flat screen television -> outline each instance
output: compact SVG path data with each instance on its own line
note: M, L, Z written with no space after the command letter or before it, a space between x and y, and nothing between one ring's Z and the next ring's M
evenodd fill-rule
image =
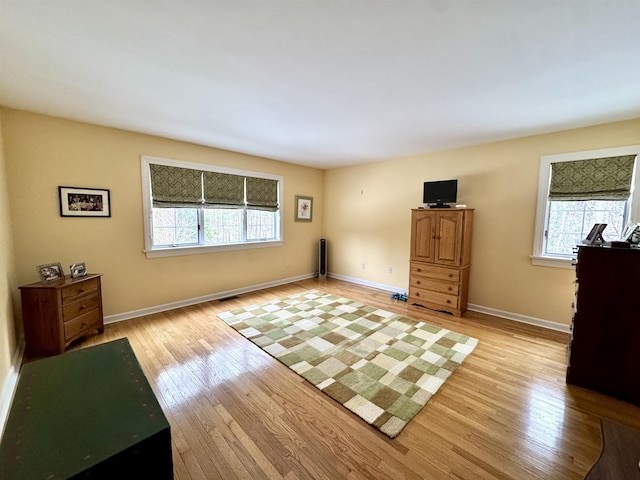
M450 203L455 203L457 200L457 179L451 180L424 182L423 195L423 203L431 208L448 208Z

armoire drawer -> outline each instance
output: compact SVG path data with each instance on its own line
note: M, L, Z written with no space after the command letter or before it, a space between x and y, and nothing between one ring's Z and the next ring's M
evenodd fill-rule
M409 297L415 300L423 300L427 302L453 308L458 308L459 304L459 297L456 295L452 295L411 287L410 286Z
M414 276L410 280L410 287L420 289L428 290L434 292L438 292L451 295L458 295L460 289L458 284L450 282L436 280L424 277Z
M418 276L428 278L453 282L460 282L460 270L452 268L442 267L429 265L417 262L411 262L411 278L414 276Z

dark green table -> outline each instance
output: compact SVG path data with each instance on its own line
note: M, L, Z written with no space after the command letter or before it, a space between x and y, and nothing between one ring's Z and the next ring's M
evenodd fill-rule
M32 362L23 366L0 448L0 478L4 480L15 479L51 479L88 478L94 479L135 478L173 479L170 427L128 341L124 338L103 344Z

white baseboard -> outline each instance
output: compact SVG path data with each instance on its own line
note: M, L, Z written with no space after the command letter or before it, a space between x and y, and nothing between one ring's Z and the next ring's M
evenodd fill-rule
M141 309L108 316L104 317L104 323L108 324L188 306L250 292L312 278L314 274L306 274L298 276L221 292ZM536 326L565 333L570 333L569 325L496 309L479 305L469 304L468 309L474 311L518 322ZM371 287L390 292L407 293L406 288L378 283L328 272L329 277L360 285Z
M25 342L23 338L21 338L15 352L10 369L4 383L0 396L0 439L2 438L15 392L17 387L20 369L24 353Z
M468 309L477 312L487 314L517 322L536 326L565 333L570 333L570 326L568 325L537 318L478 305L469 304ZM405 288L391 286L363 280L357 278L334 274L329 272L327 276L360 285L372 287L392 292L408 292Z
M503 318L517 322L537 326L548 329L565 333L570 333L570 325L537 318L500 310L488 307L477 305L469 304L468 309L473 311Z
M328 277L334 278L356 284L366 286L383 290L396 293L406 293L408 289L368 281L352 277L345 276L328 272Z
M104 324L114 323L142 316L154 314L174 309L229 297L263 289L295 282L302 280L313 278L315 276L311 273L293 277L235 289L183 300L141 309L107 316L104 317Z

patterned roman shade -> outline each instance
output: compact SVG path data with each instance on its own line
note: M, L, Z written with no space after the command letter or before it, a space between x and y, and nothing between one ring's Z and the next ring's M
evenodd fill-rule
M219 172L206 171L156 164L150 164L150 171L153 206L157 208L183 208L214 207L238 208L246 206L252 209L278 211L278 180L250 177Z
M205 206L244 206L244 181L245 177L241 176L217 172L204 171L203 174L203 185Z
M278 182L274 180L262 178L248 177L246 179L247 199L247 206L252 209L257 210L277 211L278 207Z
M628 200L630 193L635 159L635 155L561 162L551 164L551 177L549 195L549 200L566 201L599 200Z
M177 207L198 207L202 205L202 172L195 170L164 165L150 164L151 186L152 190L153 206L158 207L170 208Z

